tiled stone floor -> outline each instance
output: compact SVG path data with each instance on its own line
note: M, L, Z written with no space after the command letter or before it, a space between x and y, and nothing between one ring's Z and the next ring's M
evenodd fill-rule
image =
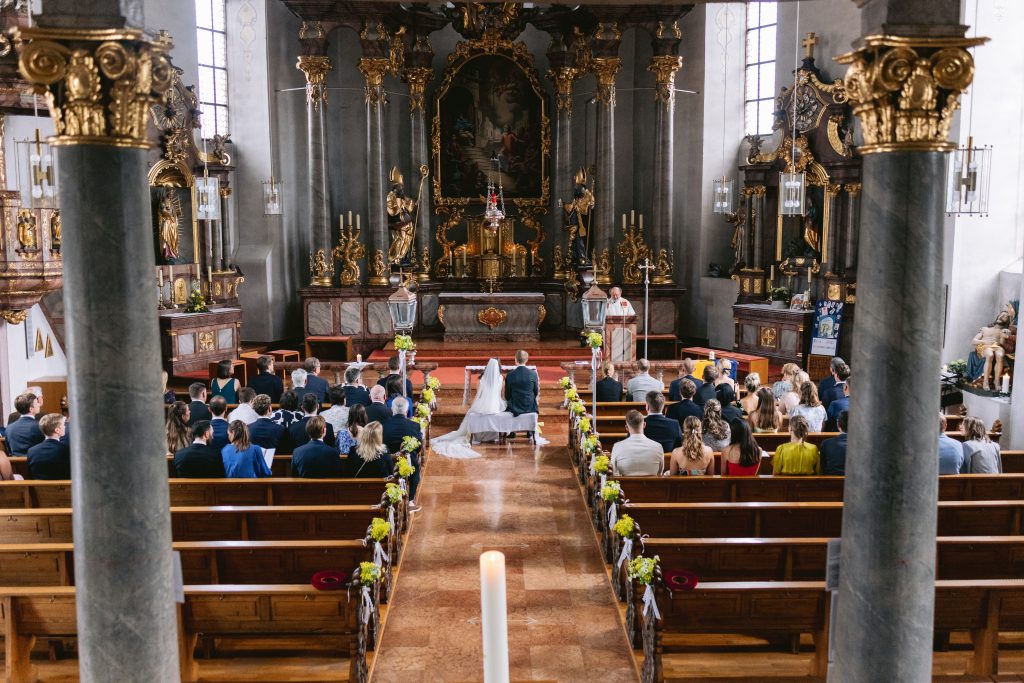
M482 680L479 575L479 554L486 550L501 550L506 557L511 677L513 681L545 681L630 682L638 679L589 518L573 475L563 441L536 450L520 439L509 446L479 446L483 459L453 460L432 454L419 498L425 509L416 516L405 553L373 675L373 683L461 682Z

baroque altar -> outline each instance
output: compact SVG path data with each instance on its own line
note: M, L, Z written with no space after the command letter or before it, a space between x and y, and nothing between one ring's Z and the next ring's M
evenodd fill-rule
M525 342L538 341L540 327L546 317L545 298L541 292L525 293L453 293L443 292L438 295L438 318L444 329L444 341L469 341L492 342L498 341Z

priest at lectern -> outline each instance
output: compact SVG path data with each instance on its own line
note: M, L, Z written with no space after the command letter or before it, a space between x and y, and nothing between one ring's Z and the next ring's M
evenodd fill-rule
M632 362L636 360L635 348L637 332L637 318L634 308L628 300L622 297L622 291L618 286L610 289L610 297L607 302L605 331L608 344L609 360L616 362Z
M618 287L612 287L610 291L610 297L607 304L606 315L617 316L631 316L636 314L630 302L626 299L622 297L622 290Z

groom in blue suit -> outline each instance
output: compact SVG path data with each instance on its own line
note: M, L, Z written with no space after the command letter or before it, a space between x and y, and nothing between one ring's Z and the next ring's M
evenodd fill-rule
M523 350L518 350L515 355L516 368L508 373L505 382L505 398L507 402L507 409L514 416L527 413L538 413L539 380L536 372L525 367L529 355Z

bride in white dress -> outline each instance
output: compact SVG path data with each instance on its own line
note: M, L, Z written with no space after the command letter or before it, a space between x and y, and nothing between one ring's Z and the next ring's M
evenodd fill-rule
M471 438L481 441L495 441L498 437L498 432L471 433L467 427L472 415L496 415L506 412L506 402L502 397L503 380L498 359L490 358L479 382L476 396L458 429L430 440L430 448L434 452L447 457L458 459L467 459L483 457L479 453L471 448ZM547 443L537 436L537 444Z

